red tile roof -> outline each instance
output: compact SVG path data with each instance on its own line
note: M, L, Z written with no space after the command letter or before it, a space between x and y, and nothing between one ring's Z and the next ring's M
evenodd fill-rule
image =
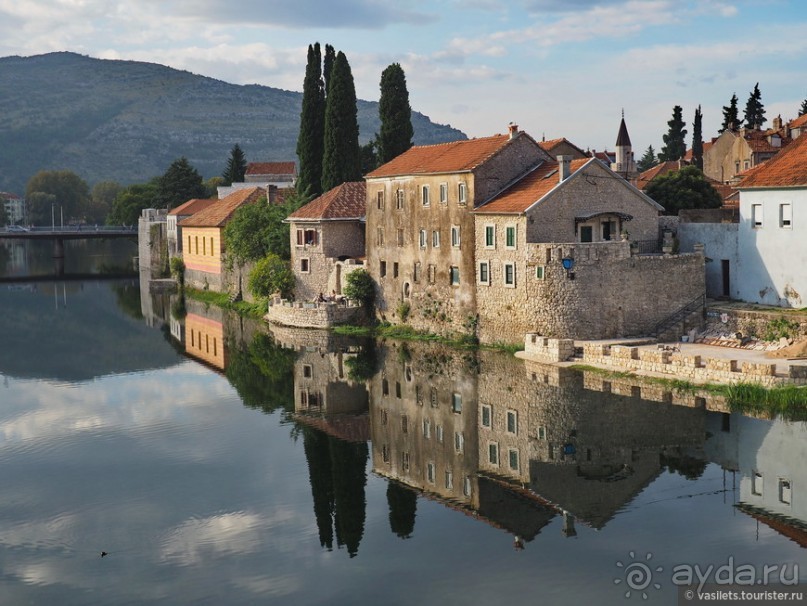
M237 210L244 204L253 203L259 199L266 196L266 190L259 187L250 188L237 190L224 198L217 200L205 209L179 222L181 227L223 227Z
M334 220L363 219L366 214L366 185L364 181L344 183L330 190L292 213L287 219L291 221L300 220Z
M636 187L643 190L655 179L672 171L676 171L680 169L680 165L679 161L666 161L660 163L641 173L637 178L636 183Z
M807 125L807 114L804 114L793 120L789 124L790 128L799 128Z
M433 174L470 171L480 165L508 144L510 140L509 135L495 135L489 137L438 144L434 145L413 147L385 164L366 175L366 178L379 178L403 175ZM523 132L516 136L528 136Z
M218 200L216 198L209 199L192 199L184 203L169 211L167 215L182 215L189 216L206 208Z
M570 146L575 150L583 157L588 156L588 154L580 148L564 137L550 140L539 141L538 144L542 149L554 157L556 155L553 152L555 148L563 144Z
M802 135L768 161L748 171L745 177L738 186L739 189L770 187L807 187L807 136Z
M558 162L545 162L537 168L493 199L493 200L477 209L474 213L524 213L528 208L541 199L559 184L558 167ZM576 159L571 161L570 176L592 160L590 157L585 159Z
M289 162L275 162L249 163L247 166L246 175L291 175L296 174L295 167L295 162L291 161Z

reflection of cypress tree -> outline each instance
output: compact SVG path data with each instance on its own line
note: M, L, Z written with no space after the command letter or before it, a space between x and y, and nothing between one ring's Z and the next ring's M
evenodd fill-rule
M321 546L332 549L333 540L332 516L334 508L334 496L331 459L329 449L329 438L321 432L303 426L302 429L305 453L308 465L310 482L314 504L314 511L318 528Z
M387 498L389 509L389 519L391 531L399 537L404 539L411 537L414 530L416 511L416 506L417 496L415 492L394 481L389 481L387 491Z
M330 438L330 447L333 478L335 509L335 526L338 546L345 545L351 557L356 556L363 533L366 505L365 493L366 477L366 467L368 456L368 448L366 443L357 444Z

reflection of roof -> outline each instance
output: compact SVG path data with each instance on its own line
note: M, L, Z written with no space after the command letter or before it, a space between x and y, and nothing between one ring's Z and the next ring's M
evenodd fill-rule
M295 164L292 160L288 162L276 162L248 163L245 174L253 176L262 175L295 175Z
M356 415L348 414L317 416L295 413L292 419L339 439L358 443L370 441L370 430L369 415L365 414Z
M477 209L475 213L522 213L552 190L559 185L558 171L559 167L558 163L546 161L496 197L491 201ZM571 160L570 176L593 159L590 158Z
M266 190L259 187L240 189L208 206L207 208L196 213L190 217L180 221L179 225L183 227L222 227L242 205L255 202L262 197L266 197Z
M496 135L489 137L444 143L434 145L413 147L366 175L366 178L373 178L406 175L463 172L472 170L483 163L508 144L511 140L509 135ZM520 133L515 137L528 136L524 133Z
M216 197L211 199L192 199L172 209L168 213L168 215L175 215L179 216L181 215L190 216L204 209L217 201Z
M366 186L365 181L344 183L332 189L318 197L289 215L288 220L312 219L325 220L347 220L352 219L356 220L364 218L366 211Z
M762 187L800 187L807 186L807 135L799 137L774 157L763 164L748 171L745 177L738 186L739 189Z
M803 548L807 548L807 524L799 520L774 513L768 511L745 503L739 503L735 506L748 515L760 521L782 535L793 541Z

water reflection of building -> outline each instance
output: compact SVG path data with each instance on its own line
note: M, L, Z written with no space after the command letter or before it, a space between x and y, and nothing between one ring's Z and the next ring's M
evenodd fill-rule
M224 339L224 326L222 320L216 317L215 313L204 316L189 312L185 318L185 349L186 353L220 370L224 370L226 366Z
M379 354L380 369L370 383L373 471L422 492L426 496L467 511L528 541L557 514L564 517L563 532L573 535L575 518L598 529L663 471L667 461L675 461L700 448L704 436L703 409L644 402L637 398L584 390L581 374L553 366L527 364L510 356L486 351L467 353L440 346L411 343L384 348Z
M719 461L724 468L737 471L739 476L739 508L782 534L807 547L807 500L802 498L807 484L807 467L803 464L807 457L807 423L759 419L736 414L726 415L710 414L707 421L708 440L706 444L707 454L711 460Z

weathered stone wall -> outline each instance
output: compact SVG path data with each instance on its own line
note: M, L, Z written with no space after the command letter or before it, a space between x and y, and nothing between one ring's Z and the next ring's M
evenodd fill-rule
M223 292L222 273L213 273L192 269L185 268L185 284L189 287L201 290L211 290L217 292Z
M614 238L618 238L620 229L628 230L631 240L656 240L658 236L658 218L660 211L637 190L597 161L590 163L567 178L563 187L551 192L536 206L529 211L527 241L544 243L555 242L575 242L579 239L575 229L575 217L597 213L618 212L632 215L632 220L623 222ZM600 235L595 233L595 241L600 239ZM557 179L556 175L548 178Z
M555 339L549 338L533 333L527 333L525 341L525 354L530 356L539 358L549 362L560 362L565 361L574 356L575 350L574 339Z
M731 157L731 153L737 134L726 129L717 139L704 153L703 171L706 176L724 183L736 174L734 163Z
M168 267L168 253L167 232L165 218L165 211L160 212L154 209L146 209L138 220L138 262L140 270L149 270L155 277L162 276Z
M707 330L714 332L720 332L726 334L738 333L744 337L748 337L764 340L777 340L782 337L794 340L799 340L807 338L807 313L793 312L784 313L775 311L759 310L746 310L730 307L710 306L707 312Z
M646 335L656 325L704 292L703 255L632 256L628 242L558 245L524 244L519 240L519 249L490 251L490 284L481 284L477 275L478 336L482 342L520 343L528 332L559 338L599 339ZM506 262L515 264L515 287L506 286L503 275ZM484 223L497 222L501 230L513 219L506 217L485 217ZM484 250L484 224L479 222L476 235L478 250ZM563 258L574 258L573 279L569 277L561 262ZM538 277L539 266L543 277Z
M739 291L736 285L743 279L739 273L738 254L738 223L703 223L683 222L679 225L678 234L681 252L692 252L696 244L704 244L704 256L709 259L705 264L706 296L713 297L728 296L735 297L739 296ZM728 261L728 271L729 293L724 292L724 261Z
M286 326L291 326L317 328L326 328L341 324L350 324L360 322L364 317L364 308L357 306L346 306L335 303L306 303L300 302L292 303L275 299L269 306L265 318L270 322Z

